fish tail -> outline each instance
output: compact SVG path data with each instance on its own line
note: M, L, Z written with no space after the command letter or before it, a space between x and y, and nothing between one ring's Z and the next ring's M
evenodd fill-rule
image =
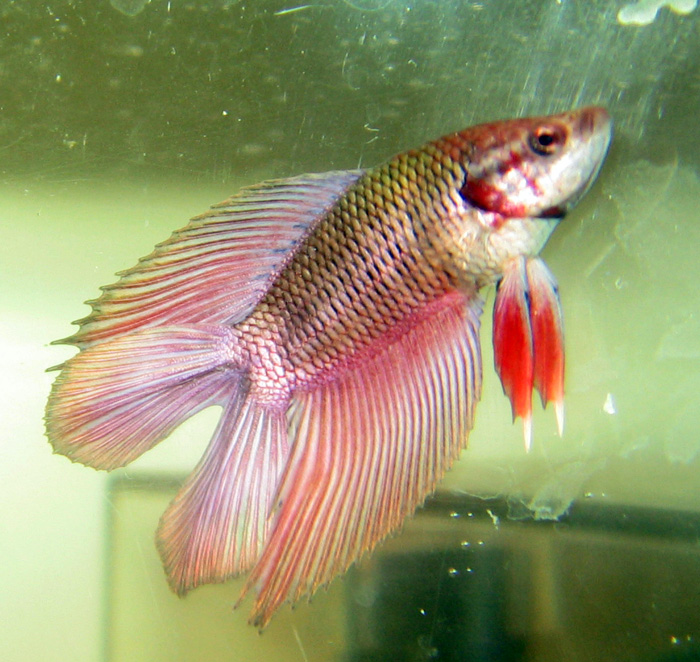
M183 421L205 407L225 403L246 372L237 357L237 340L229 327L205 324L160 327L136 332L89 347L64 363L51 391L46 408L46 433L56 452L94 468L109 470L128 464L167 436Z
M223 413L205 454L161 518L156 541L172 588L180 595L202 583L222 581L249 568L260 554L267 531L270 505L287 453L285 406L260 405L251 392L249 374L239 355L237 338L229 326L198 324L161 327L139 331L91 346L66 362L52 389L46 412L46 432L56 452L93 467L108 470L127 464L170 434L182 421L207 406L220 405Z

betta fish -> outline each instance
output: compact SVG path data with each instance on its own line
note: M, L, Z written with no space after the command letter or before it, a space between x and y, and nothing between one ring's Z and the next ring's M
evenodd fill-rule
M481 387L479 327L483 288L496 284L493 334L495 366L516 417L524 420L526 445L530 446L533 389L554 406L560 431L563 423L564 359L562 318L556 281L538 255L554 228L595 179L611 140L611 120L604 109L591 107L557 115L488 123L450 134L368 170L338 171L270 181L249 187L189 222L104 290L75 334L59 342L75 345L81 351L61 365L46 407L46 433L56 452L94 468L108 470L126 465L169 435L185 419L210 406L221 407L220 419L202 459L163 514L157 530L157 544L170 585L180 596L198 586L249 573L243 592L255 592L251 623L263 628L280 605L312 593L373 548L421 505L466 445Z

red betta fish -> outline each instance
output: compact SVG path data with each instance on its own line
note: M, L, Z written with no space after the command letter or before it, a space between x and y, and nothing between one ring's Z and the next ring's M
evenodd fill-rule
M81 351L62 365L47 403L46 430L55 451L95 468L110 470L127 464L166 437L187 418L210 405L221 406L221 417L204 456L160 519L156 541L172 588L179 594L250 571L245 590L257 593L250 622L264 628L277 608L327 583L399 526L428 496L467 442L481 385L479 326L482 287L498 283L494 322L495 364L516 416L524 417L529 445L532 388L555 405L561 428L564 368L562 326L556 282L537 255L561 218L584 193L600 169L611 138L611 122L605 110L593 107L558 115L485 124L451 134L370 170L323 173L267 182L246 189L193 220L103 291L75 334L60 342L76 345Z

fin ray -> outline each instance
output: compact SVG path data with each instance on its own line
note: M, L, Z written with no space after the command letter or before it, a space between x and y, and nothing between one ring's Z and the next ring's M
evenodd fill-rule
M55 451L95 468L108 470L127 464L170 434L182 421L207 406L223 403L231 388L237 383L238 373L231 363L230 343L234 342L228 328L210 325L194 325L143 330L85 349L63 364L61 372L55 381L46 407L46 431Z
M80 328L74 335L56 342L76 345L81 348L147 327L196 323L237 323L254 307L285 262L289 254L323 214L360 175L362 171L337 171L282 180L273 180L247 188L192 220L132 268L121 272L119 281L103 288L101 297L88 302L93 309L90 315L78 321Z
M401 524L406 515L420 505L464 446L473 420L473 411L480 393L481 369L478 336L480 300L453 293L445 297L390 346L331 383L293 397L296 401L290 410L291 457L282 478L275 504L273 528L263 553L249 577L245 591L255 588L257 593L252 621L263 628L278 605L288 599L293 601L326 583Z
M259 557L269 529L268 515L279 477L288 456L286 422L283 407L271 408L257 404L244 387L226 407L205 454L161 518L156 537L158 547L169 582L174 591L181 595L204 583L221 582L248 569Z

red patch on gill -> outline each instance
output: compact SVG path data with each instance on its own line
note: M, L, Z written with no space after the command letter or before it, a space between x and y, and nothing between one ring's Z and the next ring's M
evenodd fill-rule
M520 174L525 182L528 189L532 191L533 195L537 198L541 196L542 192L534 178L527 176L526 169L523 165L525 161L522 154L511 150L509 154L509 158L501 163L499 167L499 174L505 175L512 170L517 170Z
M498 167L498 173L502 175L507 174L510 170L514 169L521 170L521 168L523 161L522 155L518 153L511 150L508 158L500 163Z
M482 180L477 179L473 179L468 176L466 181L460 192L461 196L470 204L485 211L495 212L510 217L522 217L527 215L525 206L521 204L513 203L504 192Z
M489 178L481 179L467 175L467 179L460 192L462 196L466 201L483 210L497 213L507 217L518 218L530 216L531 212L526 204L519 200L515 200L505 192L499 186L489 183ZM516 171L523 180L526 189L531 191L535 199L540 197L541 191L533 177L528 177L524 166L525 160L522 154L511 149L507 157L497 163L495 169L499 178L504 178L512 171Z

